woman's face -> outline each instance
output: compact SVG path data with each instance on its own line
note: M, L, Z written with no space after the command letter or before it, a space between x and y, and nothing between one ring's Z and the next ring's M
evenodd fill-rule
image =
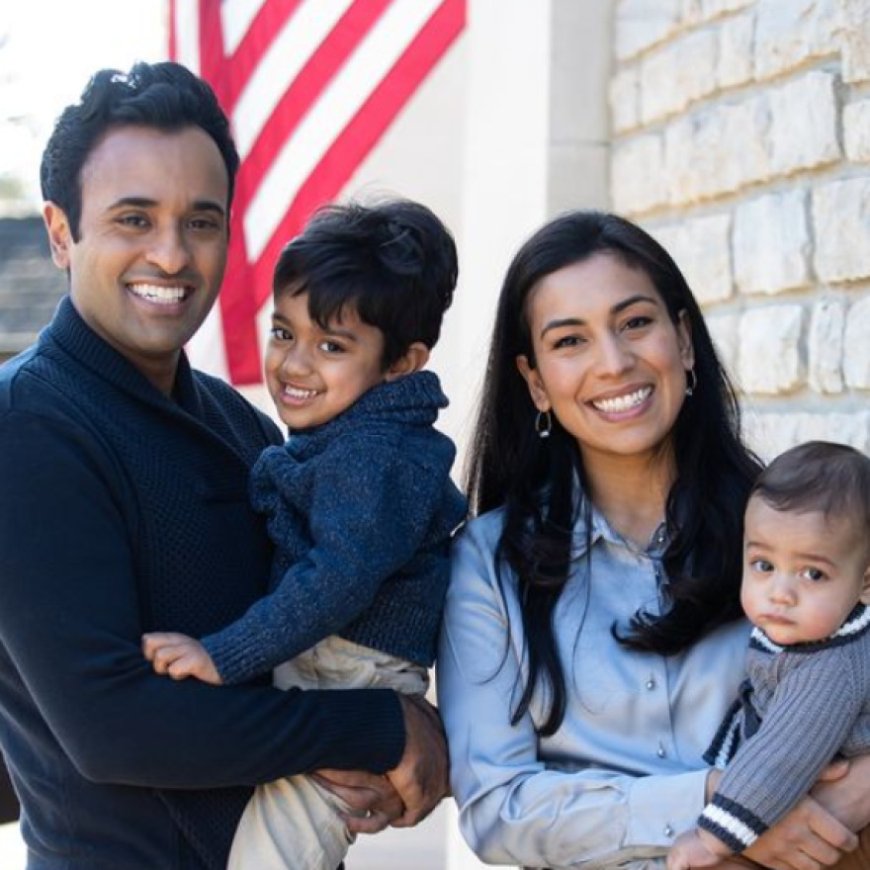
M662 299L645 271L627 266L613 254L601 253L547 275L532 288L527 300L527 313L536 365L533 370L526 356L516 358L537 409L552 412L564 428L576 438L585 462L594 461L596 456L651 456L667 441L685 397L686 373L695 362L685 311L674 325Z

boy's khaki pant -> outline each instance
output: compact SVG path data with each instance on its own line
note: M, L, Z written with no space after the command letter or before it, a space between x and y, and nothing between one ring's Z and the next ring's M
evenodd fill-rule
M307 776L298 775L257 787L245 810L236 832L229 859L228 870L337 870L354 838L348 831L340 815L347 808L341 800ZM275 669L274 684L284 690L293 687L310 689L390 688L405 694L425 694L428 684L428 674L425 668L402 659L332 636Z

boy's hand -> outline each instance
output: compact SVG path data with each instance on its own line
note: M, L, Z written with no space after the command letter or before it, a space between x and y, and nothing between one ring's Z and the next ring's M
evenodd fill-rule
M719 863L730 854L726 846L704 831L693 829L682 834L676 839L667 856L667 870L691 870L691 868L714 867L723 866Z
M167 632L156 632L143 635L142 644L144 656L152 663L156 673L167 675L176 680L192 677L213 685L222 685L222 680L209 654L198 640L182 634Z

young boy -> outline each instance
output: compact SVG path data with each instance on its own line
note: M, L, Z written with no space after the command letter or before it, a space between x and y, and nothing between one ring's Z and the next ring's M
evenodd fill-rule
M457 278L456 248L448 231L429 209L408 201L393 201L374 206L333 206L322 209L280 255L273 278L274 308L265 372L269 392L291 436L284 446L266 449L253 469L250 490L255 509L267 516L269 534L276 546L271 593L224 630L198 640L173 633L146 634L142 647L157 671L178 679L193 677L215 685L242 682L275 669L275 683L283 688L388 687L412 695L426 692L448 577L448 546L452 534L465 518L467 502L448 477L456 448L432 426L446 402L434 373L421 371L438 336ZM230 856L230 868L304 868L336 870L352 840L341 818L345 805L309 777L298 776L259 788L243 815Z
M761 474L750 496L745 515L744 568L740 602L754 627L747 656L748 679L704 759L725 770L695 829L680 836L668 855L668 870L714 866L747 848L806 794L836 754L850 757L870 751L870 459L845 445L812 441L783 453ZM866 829L858 852L844 861L857 860L855 867L870 867Z

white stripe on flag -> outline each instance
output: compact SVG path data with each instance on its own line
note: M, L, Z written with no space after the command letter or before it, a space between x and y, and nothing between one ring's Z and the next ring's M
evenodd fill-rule
M222 0L220 7L221 27L224 46L224 54L229 57L235 51L263 4L265 0Z
M282 30L275 38L248 80L233 111L233 128L240 157L244 160L283 94L309 59L354 0L314 0L302 4L288 20Z
M280 152L264 177L245 214L243 220L248 255L251 261L257 260L286 212L288 202L292 201L341 131L357 112L439 5L442 0L396 0L368 33L353 55L331 82Z
M206 319L187 344L185 349L194 367L229 381L229 369L224 342L221 309L220 304L214 304L211 309Z
M196 74L200 73L199 34L199 5L198 0L176 0L175 11L174 31L176 40L177 55L176 60Z

